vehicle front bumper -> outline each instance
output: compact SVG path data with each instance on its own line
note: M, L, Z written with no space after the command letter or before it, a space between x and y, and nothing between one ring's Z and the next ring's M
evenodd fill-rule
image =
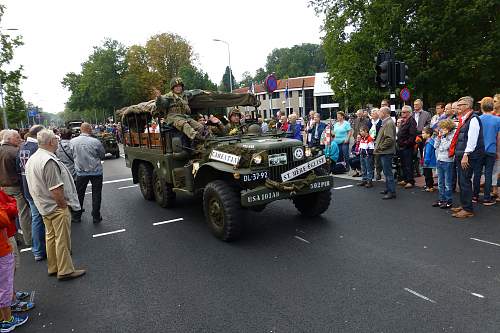
M318 176L313 180L299 190L283 191L276 189L269 188L263 185L253 189L243 191L241 195L241 205L244 207L249 207L263 205L278 200L291 198L315 192L319 192L329 190L333 187L333 177L329 175L324 176ZM299 184L304 180L296 180L282 183L284 186L292 188L295 184Z

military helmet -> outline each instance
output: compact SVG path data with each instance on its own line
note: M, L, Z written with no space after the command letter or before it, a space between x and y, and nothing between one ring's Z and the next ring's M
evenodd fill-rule
M170 89L173 89L175 86L180 85L184 88L184 84L182 78L178 77L175 77L171 79L170 84Z
M262 134L262 130L260 126L257 124L253 124L249 126L247 132L249 134L260 135Z
M233 114L237 114L241 119L241 115L242 115L240 110L238 109L240 108L235 107L229 112L228 116L229 120L230 120Z

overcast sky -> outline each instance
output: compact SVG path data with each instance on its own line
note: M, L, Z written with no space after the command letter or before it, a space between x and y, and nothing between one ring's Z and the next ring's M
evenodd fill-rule
M25 100L40 106L47 112L61 112L70 94L59 84L67 72L80 72L82 63L89 57L93 46L101 45L105 37L115 39L127 46L138 44L144 45L148 38L157 33L170 32L179 34L192 45L199 61L198 66L208 73L213 82L219 83L228 62L226 44L212 42L213 38L223 39L230 43L231 63L234 75L238 81L244 71L250 71L253 75L258 67L264 67L267 55L275 48L288 47L302 43L319 43L321 36L321 19L316 17L313 9L307 7L307 0L255 0L249 1L227 0L185 0L181 1L127 0L0 0L7 8L1 24L1 28L17 28L23 37L24 45L16 50L15 63L24 65L24 73L27 77L22 86Z

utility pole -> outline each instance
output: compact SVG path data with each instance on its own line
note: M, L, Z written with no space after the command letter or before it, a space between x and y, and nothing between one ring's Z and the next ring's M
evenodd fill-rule
M8 129L9 128L8 125L7 113L5 108L3 91L3 87L1 79L1 76L0 79L0 100L2 109L3 117L3 121L4 129Z

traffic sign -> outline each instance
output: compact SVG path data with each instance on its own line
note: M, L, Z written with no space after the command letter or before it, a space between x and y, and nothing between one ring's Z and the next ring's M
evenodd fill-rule
M28 116L31 117L36 117L38 113L38 112L36 108L32 108L28 110Z
M400 94L400 98L405 102L409 101L411 97L411 95L409 89L406 87L405 87L401 89Z
M273 92L277 89L278 85L277 80L274 74L269 74L266 78L264 83L267 91L268 93L272 93Z

